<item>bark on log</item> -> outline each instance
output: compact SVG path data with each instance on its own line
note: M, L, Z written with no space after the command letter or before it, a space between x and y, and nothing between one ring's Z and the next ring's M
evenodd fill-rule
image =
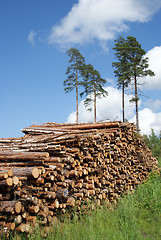
M20 201L0 201L0 212L8 212L9 209L13 210L15 213L19 214L21 212L22 206Z
M12 169L13 171L13 175L16 176L20 177L24 176L30 178L38 178L39 176L39 169L36 167L19 167L21 168L16 168Z
M6 151L0 151L0 160L11 160L9 161L14 160L40 160L45 159L49 157L49 153L47 152L22 152Z

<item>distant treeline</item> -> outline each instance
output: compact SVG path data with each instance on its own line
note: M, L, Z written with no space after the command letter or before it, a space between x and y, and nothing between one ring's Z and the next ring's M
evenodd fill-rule
M157 136L155 133L153 129L151 129L151 134L149 135L143 135L143 138L145 142L152 151L153 156L158 157L156 158L160 158L161 156L161 131L160 134Z

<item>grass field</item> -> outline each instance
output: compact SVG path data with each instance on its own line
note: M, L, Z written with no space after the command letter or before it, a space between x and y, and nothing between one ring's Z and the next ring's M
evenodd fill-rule
M122 198L117 205L117 207L110 209L103 205L100 209L95 210L90 214L81 217L81 219L74 218L73 220L67 220L62 224L58 226L52 226L51 230L48 235L46 239L49 240L117 240L161 240L161 175L153 174L150 179L140 186L138 188L134 193L130 193ZM39 229L37 231L30 236L29 235L29 240L36 240L45 239L41 237ZM25 239L22 234L21 237L14 237L14 239Z

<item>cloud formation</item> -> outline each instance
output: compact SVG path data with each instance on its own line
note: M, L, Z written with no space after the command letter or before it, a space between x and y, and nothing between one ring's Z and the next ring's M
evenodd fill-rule
M97 104L97 121L106 120L111 120L109 121L118 120L122 120L122 114L121 99L122 95L121 94L121 90L117 89L113 87L107 87L106 90L109 93L107 97L100 99L98 99ZM156 133L158 135L161 129L161 112L157 113L153 112L156 110L152 110L149 108L145 108L140 111L139 112L139 123L142 135L143 134L150 134L151 132L151 128L153 128ZM135 124L135 106L134 104L129 102L129 100L134 96L130 95L126 95L125 93L125 118L130 121L128 122L134 122ZM87 111L87 110L84 105L84 100L82 100L79 105L79 122L92 122L94 118L93 117L93 111L91 112ZM68 117L67 122L75 122L76 120L76 112L71 112ZM157 106L159 104L160 106L160 101L158 102L156 101Z
M127 22L144 22L148 21L151 17L161 6L160 0L112 0L79 0L78 4L74 4L72 8L68 14L61 20L59 24L52 27L51 33L49 37L49 44L57 43L63 46L68 46L71 44L82 44L87 42L91 42L97 39L102 44L108 40L115 38L115 34L122 32L128 29Z
M30 42L34 47L35 43L35 37L37 34L35 31L31 30L28 36L28 42Z
M149 69L151 69L155 74L155 76L153 77L146 77L142 80L146 83L145 84L143 87L149 90L161 89L161 46L157 46L147 52L146 57L150 58L149 59Z
M159 134L161 130L161 112L157 113L153 112L152 110L148 108L145 108L140 111L139 112L139 128L141 129L141 133L144 134L149 134L147 135L151 134L151 130L153 127L154 132L157 134ZM133 118L129 119L129 122L135 122L135 115Z

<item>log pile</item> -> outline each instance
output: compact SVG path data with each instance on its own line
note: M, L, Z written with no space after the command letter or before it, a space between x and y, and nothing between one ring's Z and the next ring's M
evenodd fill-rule
M76 208L78 212L82 210L86 211L89 206L100 205L104 200L116 203L117 199L124 193L133 189L147 178L149 172L157 168L157 160L151 156L151 152L140 137L136 133L135 124L116 122L101 122L103 123L80 124L68 124L46 123L40 126L34 125L21 131L25 133L24 137L18 138L0 138L0 235L3 231L7 234L10 230L16 230L22 232L30 232L38 219L38 222L43 225L48 226L52 221L56 221L56 217L61 214L67 214L68 209Z

